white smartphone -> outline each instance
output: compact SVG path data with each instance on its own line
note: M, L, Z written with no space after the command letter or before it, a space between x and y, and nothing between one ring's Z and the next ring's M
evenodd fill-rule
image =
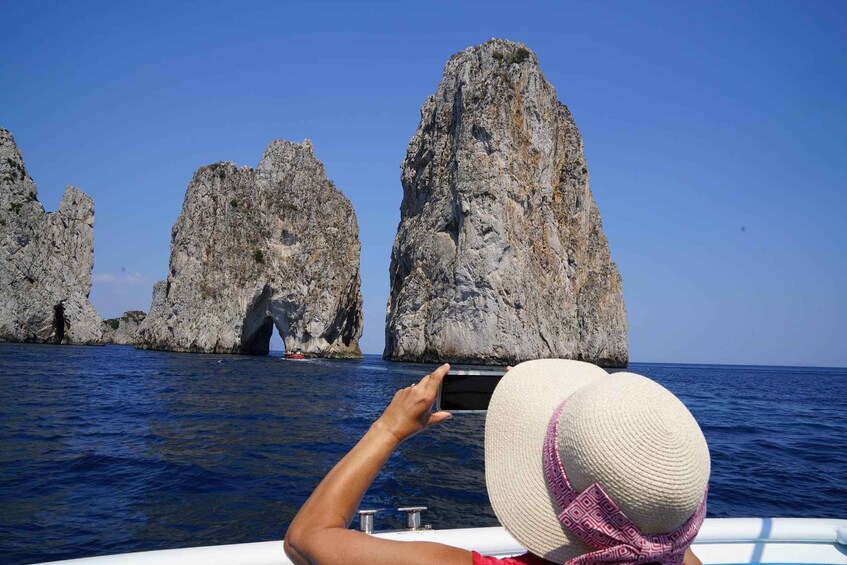
M435 403L435 410L445 410L453 413L460 412L485 412L487 408L494 390L505 372L501 370L452 370L445 376L439 388Z

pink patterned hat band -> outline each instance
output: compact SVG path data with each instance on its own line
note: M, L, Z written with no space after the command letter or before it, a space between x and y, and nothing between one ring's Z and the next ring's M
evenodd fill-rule
M575 557L568 561L568 565L587 565L601 563L605 564L638 565L655 562L671 565L682 565L685 551L695 538L705 518L708 486L699 506L691 517L677 529L667 534L643 534L613 501L597 481L580 494L570 484L558 453L558 423L567 399L554 412L548 427L543 450L544 469L547 483L561 511L558 516L559 521L571 532L583 541L598 550Z

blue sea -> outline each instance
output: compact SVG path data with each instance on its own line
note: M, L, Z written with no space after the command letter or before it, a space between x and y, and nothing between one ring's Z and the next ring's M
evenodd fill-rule
M0 563L28 563L143 550L280 539L301 504L320 479L366 430L397 390L426 374L428 366L387 362L374 355L358 361L287 361L278 356L254 357L164 353L118 346L88 347L0 344ZM662 383L682 399L701 423L713 456L708 515L715 517L742 516L847 517L847 369L788 367L640 364L629 367ZM363 501L363 506L386 509L377 516L377 530L403 526L397 506L425 504L424 522L438 528L497 525L485 492L482 438L485 415L468 413L412 438L393 455Z

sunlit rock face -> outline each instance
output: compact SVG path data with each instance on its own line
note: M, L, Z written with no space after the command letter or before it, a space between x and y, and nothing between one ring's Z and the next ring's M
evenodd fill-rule
M36 185L27 172L21 155L10 132L0 127L0 341L77 344L95 344L101 338L101 320L88 299L92 285L94 204L91 198L75 187L67 186L56 213L45 212L37 197Z
M454 55L447 63L438 90L423 104L419 127L409 143L401 174L403 192L401 219L392 251L384 358L396 360L506 363L549 357L585 360L608 366L627 365L627 327L621 279L610 253L598 210L591 193L582 139L568 108L558 101L556 92L541 73L535 54L522 44L501 40L493 40Z
M300 349L308 355L331 357L361 357L358 341L361 335L360 246L356 217L349 200L329 180L309 141L299 144L278 140L270 144L256 170L225 161L198 169L188 187L182 212L172 230L170 267L167 279L155 284L150 312L141 326L141 347L177 351L220 353L266 354L274 327L279 332L287 350Z
M103 330L102 342L105 344L124 345L134 345L138 343L140 326L146 317L146 313L142 311L134 310L125 312L121 317L103 320L102 328Z

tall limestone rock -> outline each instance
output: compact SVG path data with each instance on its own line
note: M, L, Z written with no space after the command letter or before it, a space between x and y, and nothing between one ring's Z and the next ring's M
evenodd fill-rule
M37 197L36 185L26 171L22 157L10 132L0 127L0 341L78 344L93 344L99 341L101 334L101 321L88 298L92 287L94 206L93 200L77 188L68 185L56 213L45 212Z
M626 319L620 274L612 261L597 207L592 197L582 139L568 108L558 101L556 92L541 74L535 54L521 44L503 40L493 40L454 55L447 63L438 91L422 105L420 125L409 144L401 175L404 194L401 206L401 219L392 252L384 357L391 360L503 363L536 358L556 357L586 360L608 366L625 366L628 360Z
M269 144L256 170L224 162L200 168L189 184L181 214L173 228L168 279L155 284L150 312L140 328L141 347L166 350L217 353L265 354L275 326L288 350L300 349L308 355L331 357L361 357L358 341L361 335L360 246L356 217L350 202L329 180L309 141L299 144L278 140Z

